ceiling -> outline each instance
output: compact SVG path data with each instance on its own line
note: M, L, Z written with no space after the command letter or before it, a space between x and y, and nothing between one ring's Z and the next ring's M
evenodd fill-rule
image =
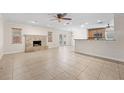
M104 26L111 23L114 18L114 14L108 13L68 13L66 17L72 18L72 20L70 21L63 21L59 23L58 21L51 21L51 19L55 19L52 17L57 13L4 13L3 15L6 21L14 22L19 23L33 25L35 25L43 27L48 27L58 29L69 31L76 29L80 29L88 27L100 26ZM69 22L71 24L65 24Z

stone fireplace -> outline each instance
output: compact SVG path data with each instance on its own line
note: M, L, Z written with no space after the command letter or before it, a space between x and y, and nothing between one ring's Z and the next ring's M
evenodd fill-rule
M37 35L25 35L25 52L31 52L40 50L47 49L47 36Z

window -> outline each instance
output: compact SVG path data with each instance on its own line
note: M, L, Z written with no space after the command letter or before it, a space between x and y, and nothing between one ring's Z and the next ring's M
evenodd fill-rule
M48 42L52 42L52 32L48 32Z

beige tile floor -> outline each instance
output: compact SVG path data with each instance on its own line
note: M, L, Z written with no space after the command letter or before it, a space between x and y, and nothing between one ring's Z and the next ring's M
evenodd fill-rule
M104 60L91 57L78 54L74 52L73 52L71 47L59 47L61 48L57 48L45 50L29 53L22 53L6 55L3 58L0 62L0 79L3 80L119 80L124 79L124 66L123 64L113 63L115 62L104 61Z

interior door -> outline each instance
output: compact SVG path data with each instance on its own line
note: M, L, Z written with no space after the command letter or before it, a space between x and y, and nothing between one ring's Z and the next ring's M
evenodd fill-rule
M66 35L64 35L64 46L66 46Z
M62 46L63 46L63 37L61 33L59 36L59 45Z

